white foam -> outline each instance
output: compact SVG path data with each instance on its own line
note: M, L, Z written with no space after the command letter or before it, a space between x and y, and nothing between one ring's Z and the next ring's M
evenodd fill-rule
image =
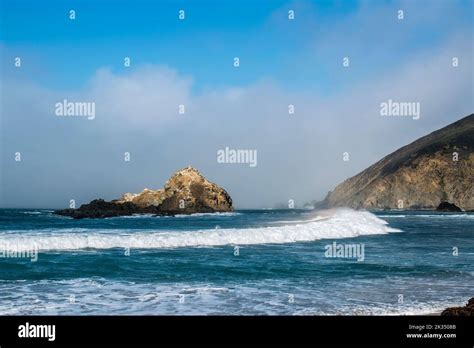
M320 221L328 219L330 217L326 216L322 215L323 216L317 215L316 217L304 220L284 220L273 222L276 223L280 224L285 223L293 223L291 224L300 223L307 223L313 221Z
M438 218L461 218L474 219L474 214L437 214L429 215L425 214L422 214L418 215L413 215L419 217Z
M430 301L426 303L416 303L406 304L402 306L380 303L367 305L351 306L346 306L343 308L337 308L329 311L319 308L306 308L299 310L294 313L296 315L355 315L370 316L374 315L379 316L400 316L423 315L438 315L445 309L451 307L464 306L464 302L454 303L451 301L442 301L436 302Z
M214 213L204 213L184 214L180 214L173 216L178 218L197 217L229 217L241 215L243 214L236 212L216 212Z
M228 217L237 216L243 214L236 212L217 212L213 213L200 213L188 214L168 215L145 214L136 214L125 216L121 216L106 218L107 219L131 219L154 218L182 218L205 217Z
M400 215L393 215L389 214L383 215L378 215L378 217L387 218L402 218L411 217L432 218L459 218L474 219L474 214L470 214L469 213L465 214L420 214Z
M405 215L378 215L378 217L385 218L404 218L407 216Z
M134 214L132 215L123 216L109 217L105 219L137 219L155 217L159 217L154 214Z
M329 288L321 287L314 290L315 283L309 283L302 288L290 286L298 301L288 303L287 296L289 283L281 280L274 282L261 281L232 284L228 287L220 286L212 283L138 282L100 278L77 278L58 280L54 279L0 281L0 315L228 315L392 315L420 315L440 312L449 307L464 306L470 293L466 286L466 295L446 295L449 291L438 293L440 299L434 301L424 296L426 292L418 294L421 302L407 301L401 304L391 301L390 296L384 301L378 301L370 296L371 291L377 291L373 286L365 287L366 295L361 303L347 300L345 296L361 296L360 289L354 293L347 289L335 287ZM383 281L377 292L391 291ZM406 279L407 289L415 289L413 280ZM72 294L79 301L73 304L68 301ZM180 303L181 294L186 298L186 303Z
M313 241L322 239L349 238L367 235L384 234L391 232L399 232L399 230L389 227L385 221L366 211L357 211L346 209L339 209L324 213L325 218L321 220L311 220L307 222L290 225L239 229L220 229L189 231L164 231L159 232L120 230L110 231L90 230L86 232L44 232L40 233L36 232L10 233L0 236L0 247L7 244L9 248L20 247L24 249L53 250L75 250L91 248L98 249L123 248L146 249L214 246L233 245L275 244Z

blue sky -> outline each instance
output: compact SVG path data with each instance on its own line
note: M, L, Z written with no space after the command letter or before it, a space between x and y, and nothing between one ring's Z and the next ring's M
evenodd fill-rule
M473 109L473 2L436 0L402 1L204 1L104 1L21 1L1 0L0 33L2 104L2 192L0 206L62 207L73 196L80 204L97 197L115 198L125 191L138 192L144 187L157 188L176 170L191 163L213 180L229 190L237 207L251 208L266 207L293 199L299 204L321 198L335 185L403 145L471 113ZM52 111L55 102L65 99L90 100L97 104L97 118L92 121L58 119ZM380 118L379 103L390 98L421 102L423 116L418 120ZM228 147L258 150L259 164L256 168L217 165L215 151ZM183 117L176 117L177 104L185 103L188 111ZM124 151L131 151L134 160L125 166L121 160ZM15 151L22 151L24 159L21 164L10 161ZM296 117L289 118L286 110L289 103L296 105ZM340 159L343 151L352 153L351 161L343 163ZM455 55L461 65L454 70L450 62ZM15 68L14 57L22 57L22 68ZM350 57L350 68L342 67L342 58ZM131 57L131 67L123 67L123 57ZM239 69L232 66L236 55L242 61ZM180 22L177 12L185 9L186 19ZM295 21L288 20L288 10L295 10ZM69 20L70 9L76 10L76 20ZM398 20L396 12L404 10L404 20ZM107 181L98 180L104 172L109 173Z
M424 0L400 2L390 1L293 1L208 1L93 1L89 0L71 1L17 1L3 0L1 41L7 48L5 59L10 60L15 56L23 55L25 64L25 75L46 85L68 88L83 84L98 69L105 66L119 72L123 70L123 57L129 56L134 66L142 64L164 64L193 77L196 89L227 85L245 85L259 79L274 79L295 89L315 88L321 91L336 90L347 84L383 71L387 65L402 64L416 53L431 49L461 28L472 28L472 1L453 2ZM341 68L340 60L345 56L352 58L353 68L349 77ZM363 10L368 9L350 25L340 27L339 23ZM236 55L241 59L241 68L237 72L232 66L232 60ZM339 31L336 38L338 45L326 41L334 29ZM405 21L398 21L396 11L401 8L405 11ZM289 9L295 10L296 20L288 21L286 16ZM430 17L430 7L442 7L442 12ZM70 9L76 10L76 18L73 22L67 17ZM186 10L186 20L178 20L179 9ZM428 9L426 16L419 12Z

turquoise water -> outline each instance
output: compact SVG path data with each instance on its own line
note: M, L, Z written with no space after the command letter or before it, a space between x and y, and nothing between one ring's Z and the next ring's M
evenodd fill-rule
M340 209L323 213L295 210L257 210L232 213L169 217L127 217L96 220L77 220L52 215L50 210L24 210L2 209L0 213L0 250L31 252L20 257L0 257L0 314L31 315L60 314L166 314L177 315L212 314L249 315L420 314L438 311L448 306L461 305L474 295L474 213L394 212L371 213ZM363 261L353 257L326 257L326 248L333 243L363 247ZM453 248L458 248L459 256L453 256ZM37 250L37 261L32 260Z

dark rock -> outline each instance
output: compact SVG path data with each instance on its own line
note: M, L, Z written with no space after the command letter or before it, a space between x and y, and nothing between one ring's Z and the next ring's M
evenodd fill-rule
M445 309L441 314L443 316L474 316L474 298L471 298L468 302L466 306L462 307L453 307Z
M53 212L58 215L69 216L76 219L87 218L102 218L124 216L136 214L157 214L161 212L154 206L146 207L140 207L130 202L119 204L106 201L102 199L96 199L87 204L82 205L77 209L66 209Z
M447 202L442 202L436 209L437 211L454 212L460 212L463 210L454 204Z

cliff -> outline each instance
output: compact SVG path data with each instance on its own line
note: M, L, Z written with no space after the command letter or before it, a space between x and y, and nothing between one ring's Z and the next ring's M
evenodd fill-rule
M473 183L474 173L474 113L460 120L421 138L395 151L363 171L340 184L318 205L324 207L345 206L353 208L378 209L440 209L454 210L458 207L464 210L474 210L474 187Z

